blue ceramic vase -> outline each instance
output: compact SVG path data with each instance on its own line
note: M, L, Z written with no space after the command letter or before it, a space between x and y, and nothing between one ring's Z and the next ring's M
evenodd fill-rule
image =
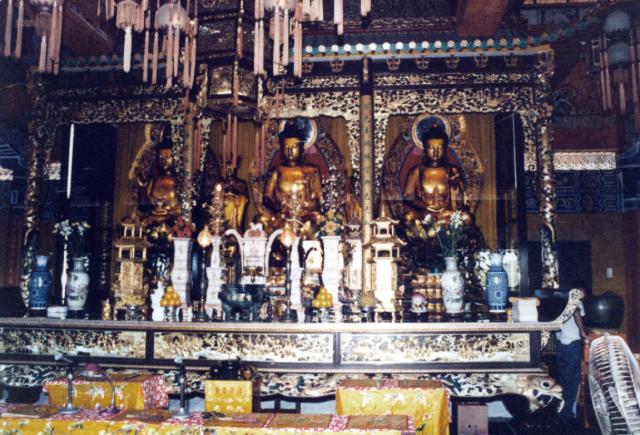
M45 255L39 255L35 257L36 261L34 270L31 272L28 283L29 301L30 310L44 311L48 308L52 281L52 276L48 269L49 256Z
M489 311L493 313L501 313L506 312L508 296L508 276L502 265L502 254L498 253L492 253L490 256L490 268L486 275L486 289L488 301Z

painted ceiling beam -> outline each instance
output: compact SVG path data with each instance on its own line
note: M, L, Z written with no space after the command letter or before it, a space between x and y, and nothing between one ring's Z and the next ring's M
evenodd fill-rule
M459 37L487 37L493 35L497 30L500 24L508 6L510 0L458 0L456 8L456 31Z

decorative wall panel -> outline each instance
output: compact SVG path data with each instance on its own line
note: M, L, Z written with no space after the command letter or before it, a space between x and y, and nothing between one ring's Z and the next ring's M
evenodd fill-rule
M486 334L420 334L388 336L368 334L341 334L340 340L341 358L341 363L366 364L401 364L436 363L528 362L530 359L530 335L525 333L506 334L502 333L488 333Z
M74 329L70 330L17 328L0 328L0 353L6 354L39 355L53 355L59 351L70 355L87 354L93 357L138 358L145 358L145 341L146 333L142 331L119 331Z
M154 357L160 359L172 359L177 355L192 359L204 358L212 360L240 359L255 362L304 363L332 363L334 351L333 334L304 334L212 333L155 332L155 340Z

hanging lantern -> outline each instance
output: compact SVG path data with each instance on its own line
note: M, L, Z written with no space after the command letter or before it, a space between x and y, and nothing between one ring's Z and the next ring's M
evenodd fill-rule
M63 4L64 0L29 0L31 5L36 12L35 23L36 33L40 37L41 41L38 72L52 72L57 74L59 68L60 46L62 30Z
M145 26L145 11L148 7L148 0L142 0L142 3L138 0L119 0L117 4L116 26L125 31L123 63L123 69L126 73L130 71L131 63L132 41L132 31L141 32Z
M163 44L166 61L165 70L168 87L172 85L173 78L178 76L180 57L181 41L184 52L183 75L183 84L187 87L191 87L193 83L195 74L195 64L197 24L197 1L194 1L194 13L195 17L192 21L189 16L189 1L187 5L187 11L183 8L179 0L166 0L157 11L155 16L156 32L154 39L154 80L156 76L158 45L157 31L161 31L165 33Z
M5 41L3 53L5 57L13 55L20 59L22 50L22 38L24 23L24 2L28 1L35 13L35 30L41 41L38 71L58 73L59 69L60 47L62 28L64 0L8 0L6 14ZM12 46L14 7L17 3L18 9L16 24L16 37L15 50Z
M611 12L606 18L602 27L603 33L600 44L601 48L601 71L600 75L601 83L602 106L605 111L614 109L614 101L617 100L617 106L619 114L623 115L627 113L628 103L632 103L636 124L640 124L640 94L639 87L640 78L637 73L640 69L639 56L637 48L637 29L633 29L630 15L622 9L618 9Z

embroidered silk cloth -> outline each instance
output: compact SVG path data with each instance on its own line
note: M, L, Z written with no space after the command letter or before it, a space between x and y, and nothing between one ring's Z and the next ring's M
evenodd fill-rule
M252 411L253 381L219 380L207 380L205 383L205 411L212 411L224 414L245 414L253 412Z
M114 373L112 377L115 389L117 407L121 409L137 410L168 407L169 399L162 376L143 374ZM74 387L73 402L74 407L91 409L99 407L106 408L111 405L112 396L110 384L105 380L90 380L76 377L73 382ZM49 394L49 403L60 407L65 405L67 400L67 379L62 376L44 384L44 390Z
M205 419L202 414L196 413L186 420L173 419L167 410L143 410L133 411L125 410L115 415L99 410L84 409L73 415L50 414L58 410L52 406L0 405L0 432L16 434L44 434L71 433L75 435L133 433L140 435L202 434L213 433L221 435L251 434L256 435L316 434L327 435L349 433L371 433L377 435L405 435L416 433L412 418L407 416L351 416L299 414L276 414L270 413L235 415Z
M384 379L379 383L375 380L346 380L340 383L336 392L336 410L338 415L407 415L412 416L419 434L430 435L449 434L449 402L448 393L439 382L430 381L412 380Z

